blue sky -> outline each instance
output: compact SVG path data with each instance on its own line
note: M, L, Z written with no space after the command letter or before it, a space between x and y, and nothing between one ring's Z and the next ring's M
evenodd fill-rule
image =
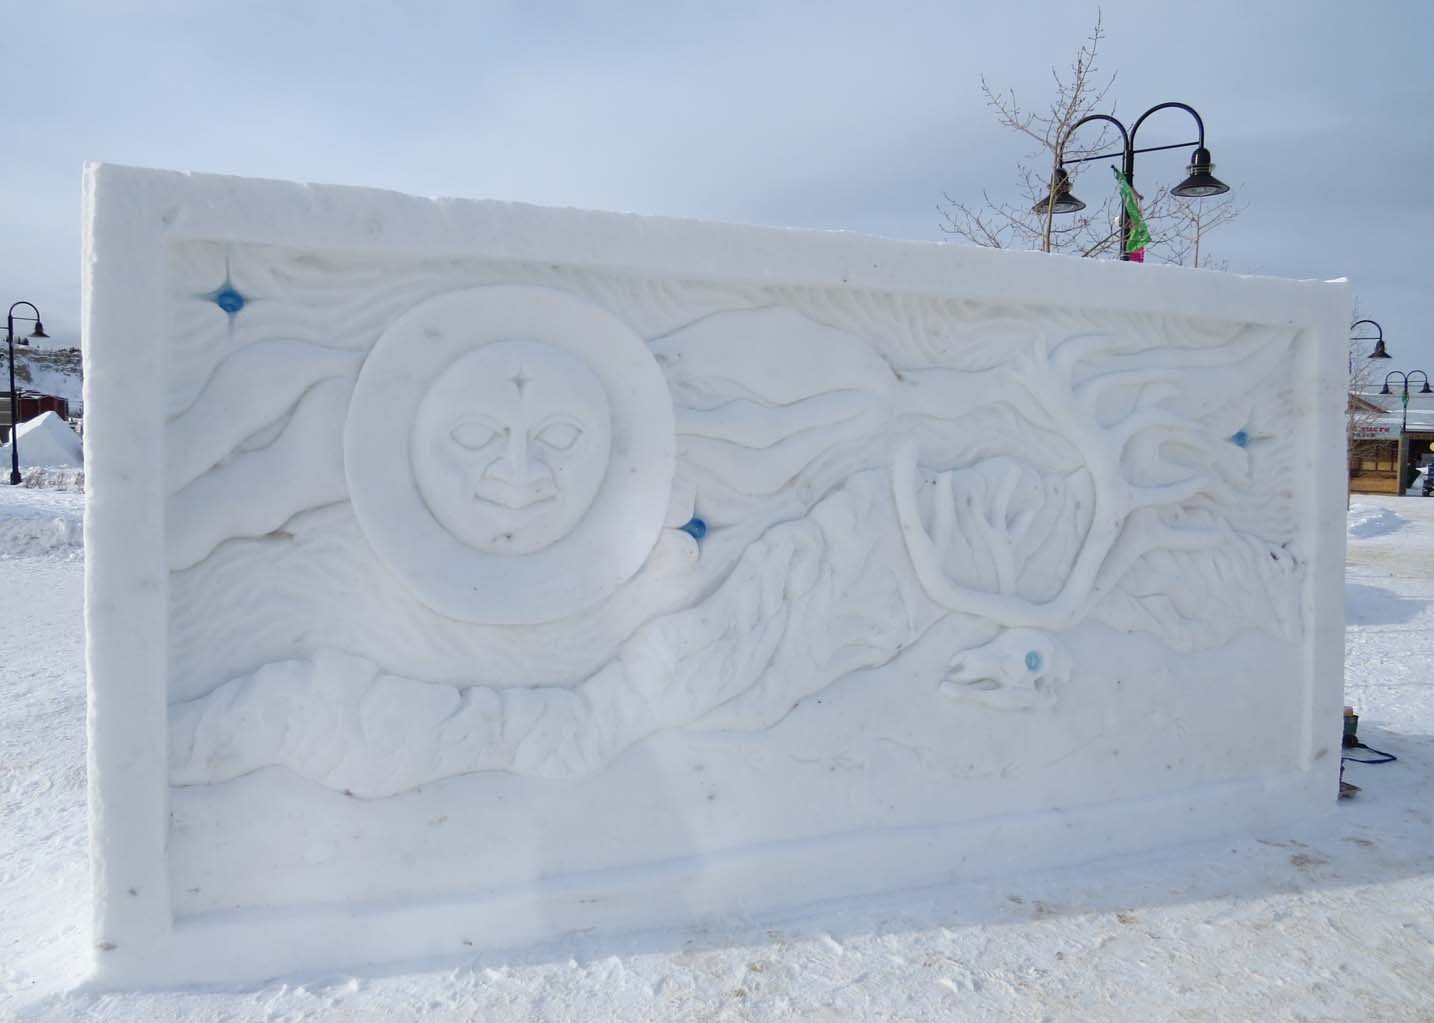
M0 71L7 135L0 262L6 300L33 299L57 336L77 333L79 306L79 181L84 160L373 186L416 193L504 199L940 240L940 195L1017 197L1014 167L1030 147L995 125L977 90L981 73L1033 103L1050 96L1049 67L1066 62L1095 19L1095 3L716 3L280 2L0 0L11 50ZM1434 364L1434 199L1425 179L1434 167L1434 5L1417 2L1104 2L1104 64L1120 76L1111 96L1117 113L1133 117L1156 101L1181 100L1201 110L1219 176L1236 186L1249 210L1208 242L1237 271L1354 280L1362 314L1381 321L1398 368ZM1179 180L1183 157L1170 152L1141 158L1141 182ZM1142 130L1142 142L1183 142L1190 128L1178 115L1161 115Z

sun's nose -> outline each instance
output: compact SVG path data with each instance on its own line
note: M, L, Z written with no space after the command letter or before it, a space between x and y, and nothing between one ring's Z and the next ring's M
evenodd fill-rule
M534 447L524 431L514 430L510 434L503 454L488 466L483 475L503 482L516 488L527 488L545 481L552 481L552 471L543 461L535 456Z

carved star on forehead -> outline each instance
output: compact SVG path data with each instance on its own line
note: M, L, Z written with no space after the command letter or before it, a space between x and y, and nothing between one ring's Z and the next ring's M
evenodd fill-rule
M516 388L520 396L525 392L526 386L530 383L532 378L526 375L521 363L516 373L508 379Z

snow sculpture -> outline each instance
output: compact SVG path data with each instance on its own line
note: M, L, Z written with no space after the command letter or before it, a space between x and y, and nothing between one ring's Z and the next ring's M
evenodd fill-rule
M607 471L611 445L610 410L601 384L586 365L557 348L530 341L500 342L461 357L441 373L421 402L414 423L412 449L413 473L419 492L431 512L450 533L480 551L521 555L540 549L567 535L591 505Z
M421 600L441 613L469 621L516 624L559 618L602 598L639 568L655 542L668 506L673 464L672 409L664 377L640 338L609 314L560 291L499 285L442 295L409 311L380 337L358 378L345 427L344 458L356 514L369 541Z
M1069 655L1052 635L1038 630L1016 628L1003 631L994 640L981 646L958 652L951 662L942 690L952 696L967 698L994 708L1021 709L1052 706L1056 700L1060 689L1068 680L1070 671Z
M89 181L89 615L98 970L114 982L229 979L535 942L572 928L663 925L888 887L1050 864L1307 812L1330 798L1338 757L1340 590L1343 288L1000 253L98 168Z

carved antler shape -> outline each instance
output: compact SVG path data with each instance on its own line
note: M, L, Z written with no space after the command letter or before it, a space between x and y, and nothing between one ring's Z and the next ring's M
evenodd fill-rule
M894 453L893 484L899 520L916 573L929 595L948 609L987 618L1009 626L1066 629L1082 618L1146 552L1157 550L1193 551L1217 546L1229 536L1228 526L1203 524L1183 516L1181 505L1204 496L1216 501L1231 500L1235 460L1197 419L1170 408L1184 399L1182 386L1193 374L1207 384L1235 383L1237 366L1257 354L1250 350L1269 339L1257 334L1217 352L1190 349L1111 355L1112 339L1099 335L1076 335L1052 346L1040 341L1007 375L1028 394L1047 428L1054 426L1078 451L1092 482L1093 503L1086 532L1061 589L1049 600L1033 600L1016 593L1016 567L1003 562L1004 543L990 546L996 566L996 589L988 590L957 584L944 573L942 551L952 529L952 473L937 479L933 536L922 522L918 505L918 467L915 441L907 441ZM1258 361L1271 363L1281 355L1265 347ZM1102 369L1083 376L1082 369L1097 359ZM1022 525L1002 512L1000 516L1014 530Z

